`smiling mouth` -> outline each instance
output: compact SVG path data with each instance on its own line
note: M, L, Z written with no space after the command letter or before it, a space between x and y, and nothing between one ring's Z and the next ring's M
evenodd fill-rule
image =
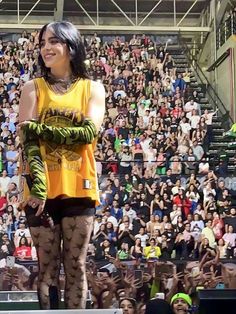
M46 60L51 58L56 55L54 54L46 54L48 55L44 55L44 59L46 59Z

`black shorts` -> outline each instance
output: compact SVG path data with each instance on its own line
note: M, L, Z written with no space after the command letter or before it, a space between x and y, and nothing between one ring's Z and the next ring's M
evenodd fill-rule
M53 199L48 199L46 202L43 214L39 216L35 216L36 211L37 213L37 208L33 208L29 206L26 206L25 210L27 221L29 227L37 227L41 226L50 227L50 226L47 222L48 218L52 220L54 225L60 224L63 217L69 217L79 216L83 215L92 216L95 214L95 202L89 198L68 198L64 199L58 198Z

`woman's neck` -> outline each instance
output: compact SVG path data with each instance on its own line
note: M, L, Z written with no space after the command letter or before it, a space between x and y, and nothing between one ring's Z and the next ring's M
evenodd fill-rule
M70 78L72 76L72 72L70 68L66 69L67 70L63 69L51 69L51 72L50 72L52 76L58 79L62 79L64 80Z

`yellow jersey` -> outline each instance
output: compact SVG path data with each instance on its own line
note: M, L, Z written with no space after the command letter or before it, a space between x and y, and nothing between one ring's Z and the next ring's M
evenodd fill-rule
M40 141L40 149L46 172L48 193L48 198L52 199L60 196L72 198L81 198L88 197L95 201L97 206L99 203L99 195L97 179L96 165L94 155L94 150L96 143L95 139L92 144L80 145L82 144L64 145L60 145L50 142ZM90 96L90 91L91 81L88 79L78 79L65 94L58 94L54 92L44 78L38 78L34 80L36 89L38 109L38 118L39 122L58 127L71 127L77 125L83 116L87 116L87 106Z

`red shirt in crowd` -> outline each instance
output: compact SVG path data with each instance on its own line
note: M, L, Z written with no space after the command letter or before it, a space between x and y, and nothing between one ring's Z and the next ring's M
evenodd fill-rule
M21 247L17 247L15 250L14 255L15 256L21 259L30 258L31 256L31 247L27 246L19 246Z

